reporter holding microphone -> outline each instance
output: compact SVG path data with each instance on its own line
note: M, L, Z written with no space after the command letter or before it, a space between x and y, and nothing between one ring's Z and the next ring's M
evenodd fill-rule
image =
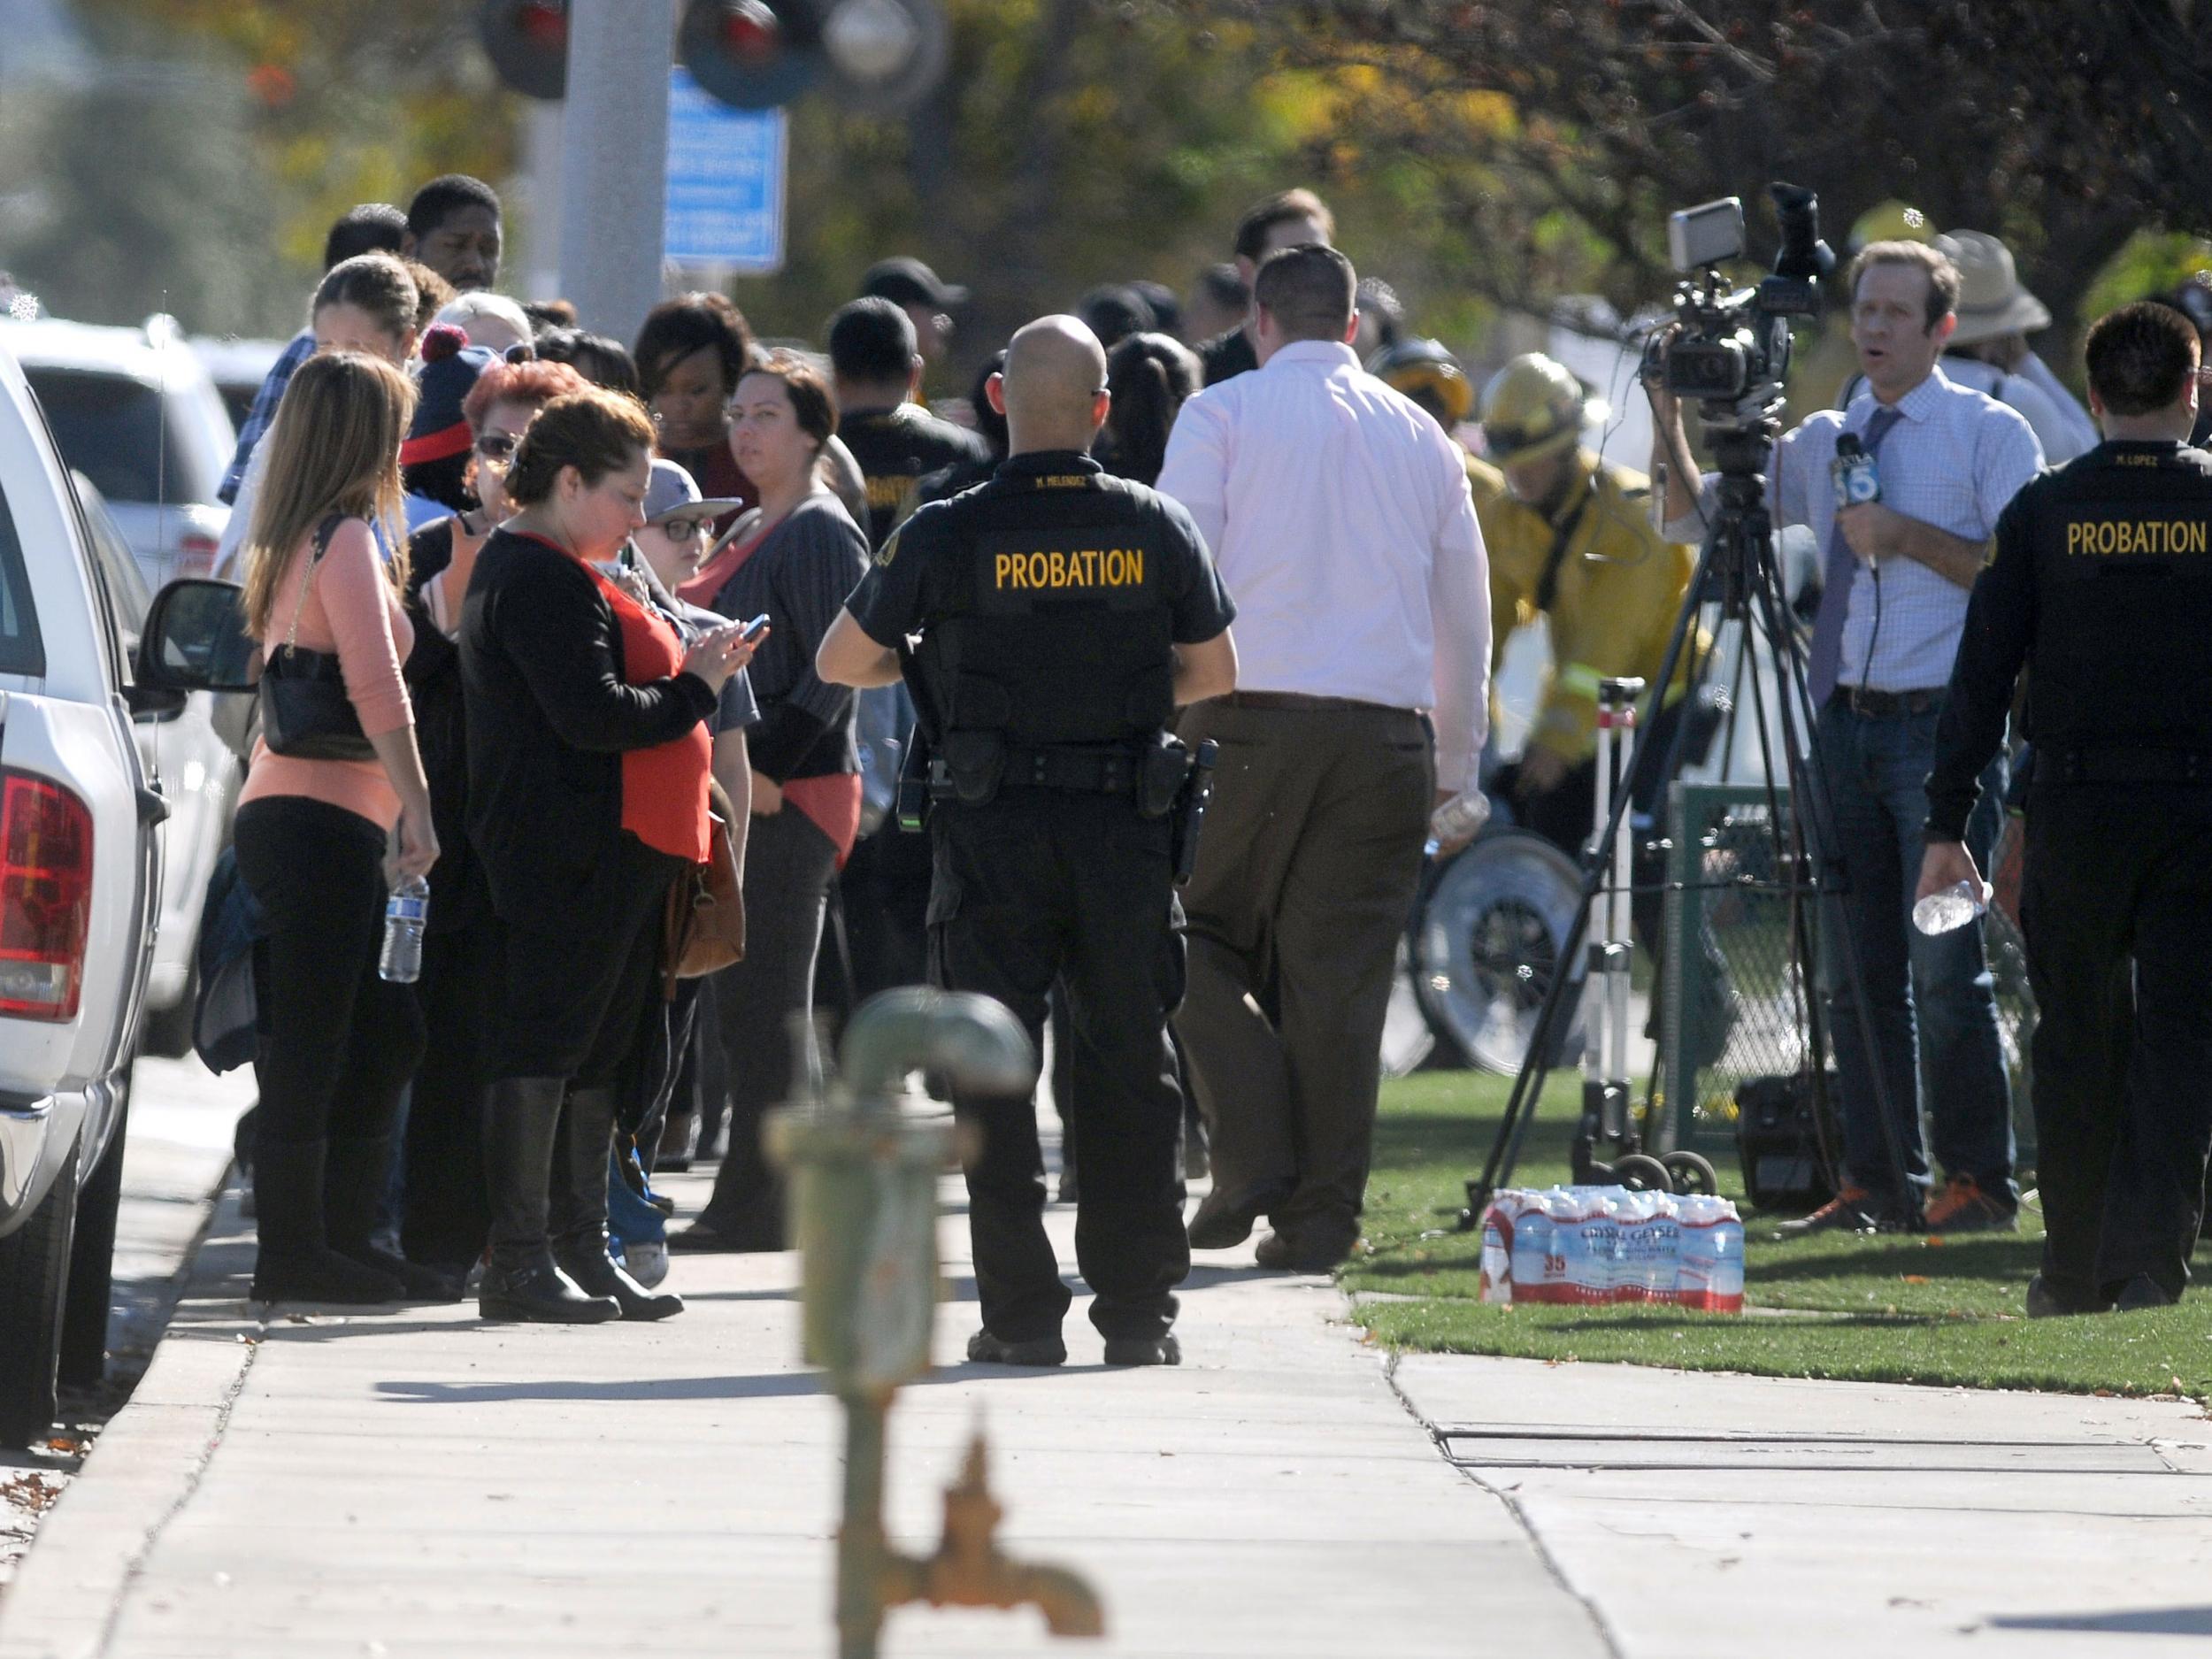
M1924 1225L1930 1232L2010 1231L2017 1225L2010 1103L1992 978L1978 927L1925 936L1908 922L1929 806L1925 782L1968 600L2001 511L2041 465L2035 434L2017 411L1947 379L1938 361L1955 326L1960 273L1946 255L1918 242L1876 242L1860 252L1849 273L1851 336L1867 386L1843 411L1817 411L1778 442L1767 483L1774 524L1808 526L1823 551L1826 576L1806 670L1816 716L1812 746L1830 797L1837 846L1820 849L1830 878L1843 877L1822 932L1844 1140L1841 1189L1829 1205L1783 1228L1786 1233ZM1715 477L1699 491L1675 398L1648 382L1667 488L1668 538L1696 542L1717 509ZM1966 832L1985 859L1997 833L2004 764L1991 759L1985 804ZM1886 1100L1904 1166L1900 1184L1878 1108ZM1937 1191L1929 1153L1947 1176ZM1856 943L1855 975L1841 941Z
M504 1002L488 1042L492 1089L486 1147L493 1222L480 1308L487 1319L570 1322L660 1318L682 1310L680 1298L648 1294L607 1256L607 1179L618 1078L655 982L666 892L680 872L708 857L709 718L724 684L752 655L735 626L705 634L686 649L670 623L610 577L624 543L642 526L655 428L634 400L594 388L553 399L521 440L505 482L515 513L485 543L464 606L460 642L468 726L469 831L507 939Z

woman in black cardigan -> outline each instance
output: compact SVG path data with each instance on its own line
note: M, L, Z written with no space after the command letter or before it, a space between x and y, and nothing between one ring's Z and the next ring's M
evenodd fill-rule
M494 1225L480 1307L487 1318L575 1322L661 1317L681 1310L680 1298L649 1294L607 1257L605 1227L608 1164L618 1071L632 1046L659 956L664 896L677 873L706 854L709 743L703 724L726 681L752 654L733 626L702 636L687 649L664 621L606 573L623 544L640 525L654 429L634 401L595 388L556 398L536 419L516 452L505 488L518 511L482 548L464 607L460 641L467 722L469 832L507 940L503 1006L489 1043L493 1086L486 1144Z

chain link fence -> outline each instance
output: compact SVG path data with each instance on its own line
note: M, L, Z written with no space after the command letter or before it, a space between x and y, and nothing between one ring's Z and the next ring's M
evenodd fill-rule
M1788 792L1752 786L1678 783L1671 792L1661 1018L1661 1058L1649 1119L1659 1144L1686 1147L1720 1159L1733 1153L1738 1090L1755 1079L1808 1074L1813 1062L1812 1018L1818 1014L1825 1033L1826 1005L1812 1006L1823 987L1806 979L1801 961L1818 962L1818 908L1805 897L1792 867L1793 838ZM1985 927L2023 1169L2032 1163L2034 1146L2028 1048L2035 1018L2022 942L2011 923L1993 910Z

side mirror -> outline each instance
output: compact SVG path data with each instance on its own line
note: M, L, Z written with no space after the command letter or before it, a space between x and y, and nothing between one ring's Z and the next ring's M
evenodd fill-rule
M256 690L258 676L257 643L246 634L240 601L242 590L234 583L206 579L182 579L165 585L151 602L140 642L136 677L148 688L181 692L245 693Z

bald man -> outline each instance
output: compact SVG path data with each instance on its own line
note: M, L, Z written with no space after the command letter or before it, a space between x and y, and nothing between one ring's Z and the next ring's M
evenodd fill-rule
M1055 978L1067 987L1079 1113L1071 1127L1082 1174L1075 1249L1110 1365L1178 1363L1174 1291L1189 1268L1178 1145L1183 1103L1166 1025L1183 993L1184 957L1174 884L1193 760L1167 728L1176 708L1233 689L1233 610L1188 514L1146 487L1106 476L1087 453L1108 411L1103 350L1079 319L1054 315L1020 329L987 395L1009 422L1011 454L990 482L920 509L886 543L820 646L817 667L825 680L863 687L907 680L926 746L933 876L929 917L932 979L941 987L988 994L1010 1008L1039 1045ZM978 1363L1056 1366L1067 1356L1060 1325L1071 1299L1042 1224L1045 1187L1033 1098L960 1096L955 1109L981 1131L981 1150L967 1170L972 1250L983 1322L967 1352Z

